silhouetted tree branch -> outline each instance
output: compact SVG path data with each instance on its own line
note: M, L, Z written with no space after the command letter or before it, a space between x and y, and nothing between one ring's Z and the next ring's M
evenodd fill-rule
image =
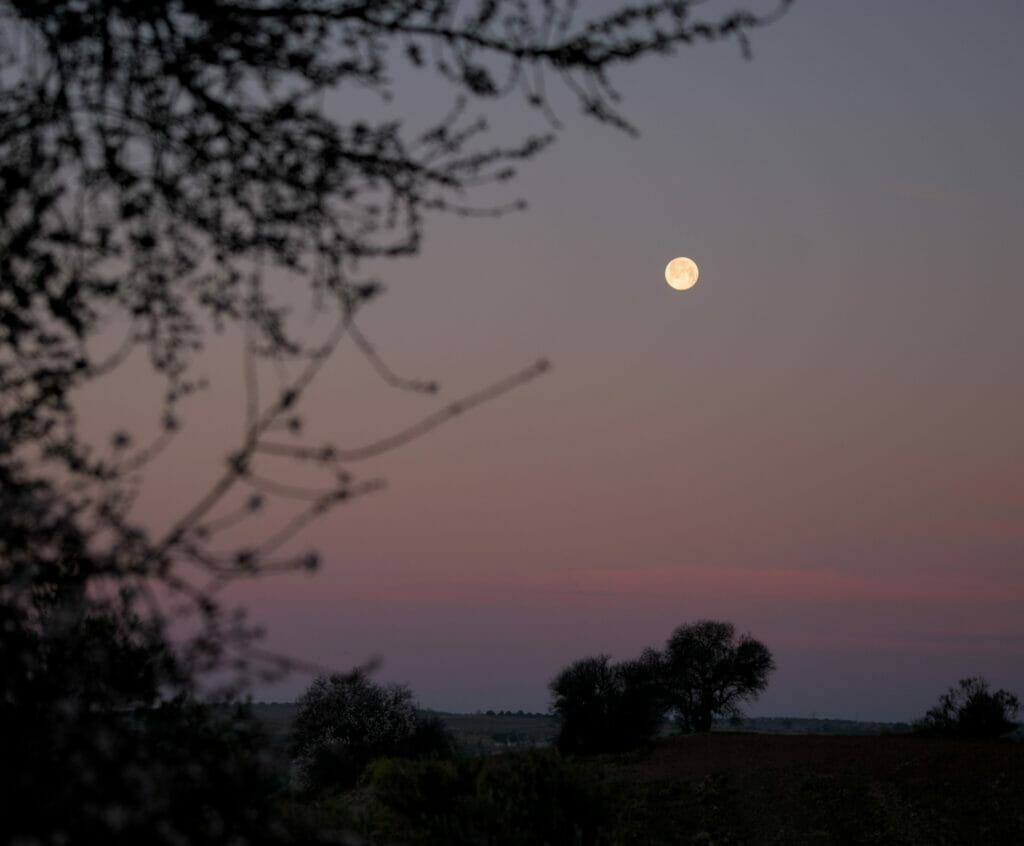
M384 286L364 269L369 260L415 255L429 214L492 215L523 207L513 198L493 204L474 199L514 178L518 166L550 145L559 127L546 93L547 77L558 79L596 120L630 131L607 73L617 65L695 42L734 38L745 52L749 30L772 20L790 4L780 0L764 15L725 10L698 17L713 2L642 3L585 19L575 0L486 0L468 5L445 0L180 0L156 4L133 0L0 0L0 610L4 614L5 686L0 721L9 732L41 704L62 727L36 739L44 751L8 796L25 811L20 833L47 841L93 833L109 842L171 842L179 835L137 822L119 828L103 796L63 828L31 802L70 753L80 756L85 780L117 758L131 764L130 742L112 758L100 732L76 741L87 714L107 713L109 732L127 731L117 709L137 709L136 728L163 702L193 703L200 673L234 669L244 681L260 630L219 603L219 588L237 578L280 569L316 568L314 553L291 554L286 547L310 521L383 483L353 476L347 465L395 449L544 372L543 361L440 408L402 430L361 446L310 445L303 440L302 399L343 338L348 337L387 385L432 396L435 382L398 376L355 323ZM209 388L196 366L212 333L234 331L242 345L244 432L214 484L155 536L134 507L149 464L181 435L185 401ZM103 445L84 436L76 406L81 391L114 373L136 351L144 352L162 388L156 436L137 444L135 433L116 427ZM378 97L382 113L406 72L434 75L447 85L455 105L424 129L412 131L395 115L361 118L337 111L332 100L358 90ZM495 141L470 105L516 92L543 117L539 131ZM299 302L310 302L332 327L310 340L290 316ZM244 548L217 549L215 544L259 513L261 536ZM119 660L147 666L132 690L102 681ZM265 462L281 458L319 472L319 482L296 481ZM55 656L88 650L89 684ZM196 710L164 711L162 727L199 724ZM187 833L196 842L223 842L224 822ZM282 500L297 510L272 526L267 517ZM281 383L273 392L260 380L264 367L279 370ZM171 635L183 615L191 622L177 639ZM288 664L271 655L267 673ZM273 829L252 820L247 832Z

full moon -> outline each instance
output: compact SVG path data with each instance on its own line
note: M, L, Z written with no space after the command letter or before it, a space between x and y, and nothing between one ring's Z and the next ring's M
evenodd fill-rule
M697 264L688 257L677 257L668 263L665 270L665 277L668 284L674 289L682 291L692 288L698 279L699 272Z

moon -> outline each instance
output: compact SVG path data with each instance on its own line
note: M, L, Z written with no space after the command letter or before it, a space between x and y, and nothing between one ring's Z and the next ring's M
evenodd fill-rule
M699 274L698 266L692 259L685 257L677 257L668 263L665 270L665 277L667 282L673 289L682 291L690 289L696 284Z

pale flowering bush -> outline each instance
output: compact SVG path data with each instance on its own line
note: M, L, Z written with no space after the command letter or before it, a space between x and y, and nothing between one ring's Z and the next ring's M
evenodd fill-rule
M395 684L382 685L372 682L364 672L357 671L350 674L317 677L298 703L298 710L292 729L291 748L292 756L291 781L294 789L302 791L318 790L330 784L353 785L369 762L382 757L442 758L454 754L454 742L438 721L418 715L411 691L407 687Z

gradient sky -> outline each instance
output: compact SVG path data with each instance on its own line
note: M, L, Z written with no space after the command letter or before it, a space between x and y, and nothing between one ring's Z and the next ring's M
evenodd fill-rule
M530 210L498 220L432 219L421 256L376 267L390 292L367 312L362 327L397 371L441 380L441 400L394 393L346 346L309 397L314 434L348 444L384 434L543 355L554 361L551 373L359 471L387 478L388 489L338 510L301 538L324 556L319 575L264 578L229 594L269 627L268 646L339 669L379 656L379 680L408 682L424 706L447 710L548 709L547 682L570 660L603 651L622 659L663 642L677 625L703 618L727 619L767 643L779 667L752 714L910 720L965 674L1024 694L1024 289L1020 265L1024 218L1023 3L1013 0L969 4L950 0L799 0L787 18L754 36L751 62L730 44L694 47L614 74L639 139L587 121L564 90L552 98L565 128L556 146L527 166L502 199L527 198ZM185 501L241 427L239 349L225 338L204 365L219 392L187 418L187 437L156 465L141 509L159 523L169 501ZM413 126L448 108L442 89L413 78L395 103ZM513 96L493 115L498 140L545 125ZM678 254L695 258L702 274L694 290L674 293L663 281L664 264ZM143 368L128 364L133 390L116 398L152 410ZM257 698L291 700L310 680L296 675L280 686L257 689ZM296 314L316 326L305 305Z

